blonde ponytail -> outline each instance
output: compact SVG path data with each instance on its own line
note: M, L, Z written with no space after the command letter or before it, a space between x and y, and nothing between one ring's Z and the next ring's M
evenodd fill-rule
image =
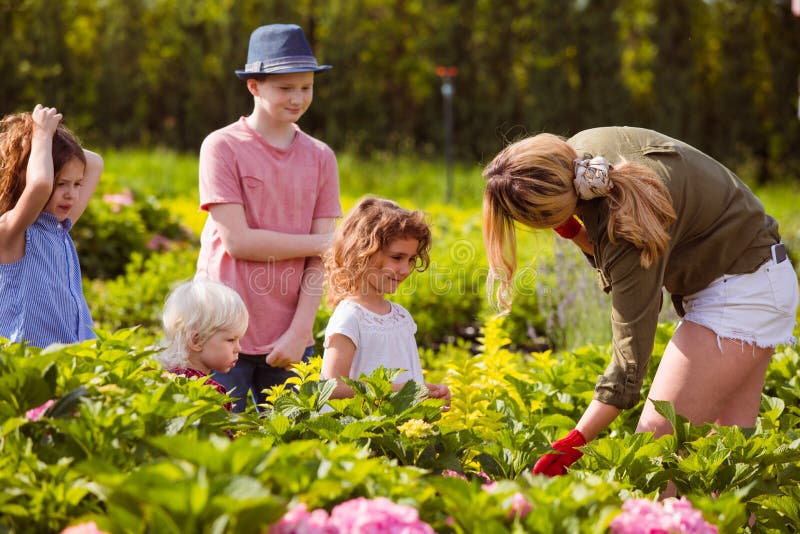
M608 194L610 214L607 229L611 242L615 243L617 239L628 241L641 250L640 263L646 269L666 251L670 238L667 229L676 221L676 214L672 205L671 196L667 188L652 169L641 164L625 162L611 170L610 177L615 186Z

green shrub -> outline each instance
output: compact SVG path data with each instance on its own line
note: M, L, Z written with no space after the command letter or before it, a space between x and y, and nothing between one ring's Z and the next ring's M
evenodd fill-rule
M657 406L677 431L656 440L648 433L634 434L637 407L589 445L567 475L554 478L530 475L530 467L554 439L573 427L590 400L595 379L610 357L610 346L587 346L573 352L524 354L508 350L510 339L500 318L483 325L478 354L463 345L447 345L439 352L424 355L427 377L441 378L453 393L449 411L442 412L437 401L423 399L416 383L394 392L390 383L394 371L382 369L354 383L355 397L331 402L333 412L320 412L333 384L319 380L319 359L297 367L290 385L272 388L264 413L229 414L221 405L226 399L204 383L163 372L151 353L131 347L132 331L100 332L98 340L44 350L0 342L0 530L11 532L57 532L69 524L92 521L108 532L263 532L296 503L327 510L352 498L382 496L417 509L421 518L439 532L604 532L627 498L654 498L670 479L721 532L794 531L800 524L796 509L800 479L796 380L800 366L796 347L781 347L767 376L763 406L755 429L690 425L663 402ZM659 328L654 365L673 328ZM533 508L525 515L512 505L522 499ZM744 525L752 512L758 525L753 530ZM50 400L36 417L26 413ZM442 476L442 469L452 469L460 478Z
M768 213L777 219L779 226L779 230L782 240L786 245L788 254L796 270L800 275L800 213L797 209L798 201L798 188L796 183L787 183L783 184L774 184L769 186L758 188L755 191L764 204Z
M156 199L148 196L137 200L130 205L121 205L96 199L91 202L86 211L72 232L72 236L77 250L83 276L92 279L106 279L115 277L125 272L126 266L134 254L148 255L154 251L163 250L175 244L194 242L196 238L167 210L161 207Z
M84 284L84 289L93 319L98 327L108 330L140 326L137 337L143 339L153 339L158 337L161 328L160 319L164 302L170 290L179 283L192 278L196 270L197 248L189 246L183 246L169 251L153 253L146 256L135 251L123 274L111 280L92 280Z
M126 188L147 196L154 196L160 199L167 199L185 196L197 197L198 181L198 155L194 153L181 153L166 148L146 149L134 149L104 151L105 168L100 186L103 192L112 192Z
M65 347L53 347L47 350L0 343L0 492L0 530L14 532L58 532L72 519L87 514L103 514L106 496L96 477L110 471L122 475L163 455L151 442L152 437L181 433L206 438L213 434L224 437L223 430L230 426L229 417L216 390L197 381L165 373L148 352L130 348L131 331L120 331L112 335L100 331L99 339ZM50 406L36 418L26 412L47 402Z
M113 211L112 206L93 200L72 232L72 236L76 246L83 276L94 279L110 278L122 273L133 252L145 252L149 237L142 219L135 210L128 209Z

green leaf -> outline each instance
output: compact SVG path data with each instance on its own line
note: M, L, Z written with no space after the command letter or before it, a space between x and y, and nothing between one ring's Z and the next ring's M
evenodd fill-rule
M278 436L282 436L291 428L292 424L289 418L282 414L276 413L271 416L266 422L271 432Z
M231 480L225 487L224 494L235 501L244 501L264 498L265 497L272 497L272 495L257 479L247 476L234 476Z
M398 414L421 403L427 397L427 389L425 385L421 383L413 381L409 381L404 384L402 388L391 397L390 403L393 408L393 413Z
M346 424L340 434L342 439L354 441L366 437L367 432L377 427L382 419L369 418L369 419L354 421Z
M649 399L654 405L656 411L669 422L672 427L677 430L676 427L677 424L676 419L677 418L676 413L674 407L671 402Z
M22 426L28 423L27 419L23 417L12 417L5 421L0 429L0 437L4 438Z
M315 410L318 411L322 408L329 399L331 395L335 389L337 385L337 380L327 380L319 382L318 387L318 394L316 398L315 406Z
M290 420L295 420L308 413L308 409L303 402L295 393L288 393L277 398L274 403L274 410Z
M10 515L8 516L26 517L30 515L29 508L16 504L8 503L10 504L6 504L0 505L0 513Z
M575 427L575 420L567 416L560 414L551 414L541 417L538 421L537 428L548 428L571 429Z
M185 416L170 418L166 423L164 431L166 436L170 436L175 435L181 432L184 428L187 422L188 418Z

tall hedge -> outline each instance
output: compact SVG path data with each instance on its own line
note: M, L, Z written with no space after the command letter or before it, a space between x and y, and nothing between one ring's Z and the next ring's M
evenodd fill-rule
M797 105L800 64L800 18L792 15L788 0L511 0L497 3L487 0L333 0L325 3L306 0L0 0L0 113L29 109L39 100L63 109L69 122L90 144L165 146L195 152L205 134L249 112L252 103L233 71L245 63L249 33L260 24L289 21L303 26L320 61L335 65L335 70L317 76L315 102L301 125L336 149L362 153L408 151L439 158L443 145L442 100L436 66L458 66L455 82L455 124L456 156L465 161L486 162L507 140L542 130L567 135L586 127L618 123L649 127L689 141L728 163L753 163L759 181L798 176L800 136Z

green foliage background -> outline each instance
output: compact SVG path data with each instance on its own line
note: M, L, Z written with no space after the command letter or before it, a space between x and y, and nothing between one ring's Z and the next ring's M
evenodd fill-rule
M101 189L76 231L88 302L101 329L97 341L43 350L0 344L0 532L57 532L66 525L92 519L111 532L259 532L298 502L327 509L354 496L384 496L415 507L438 532L603 532L627 497L654 497L669 479L723 532L772 532L799 529L798 347L780 347L769 370L756 429L693 427L661 405L677 432L657 440L634 431L639 408L625 412L564 478L531 477L530 465L579 418L609 357L606 306L579 255L546 232L522 233L521 262L525 275L512 317L490 321L482 285L486 267L480 243L481 166L508 140L543 130L564 134L607 123L650 127L689 141L735 168L777 218L795 264L799 265L797 72L800 61L800 19L791 16L788 0L515 0L511 1L311 0L0 0L0 114L29 109L38 101L57 106L89 147L99 147L107 162ZM447 383L454 395L449 413L422 397L413 385L393 394L383 370L355 385L356 398L332 402L334 413L319 413L331 386L318 381L318 362L297 368L296 389L276 387L264 413L228 414L214 388L163 373L148 347L159 338L158 316L169 288L192 276L204 215L197 210L197 147L206 134L249 112L252 105L233 70L242 66L251 29L273 21L302 24L319 59L336 67L317 78L315 104L300 125L337 150L345 210L364 194L376 194L428 212L434 227L436 268L410 279L397 297L416 318L426 379ZM457 153L453 205L444 205L441 108L436 65L458 65L455 106ZM115 211L99 195L130 189L136 202ZM537 333L565 352L532 351L528 344ZM24 413L50 399L57 401L41 420L29 421ZM660 327L650 377L673 326ZM525 518L510 506L517 493L535 506ZM481 471L500 482L492 492L483 489ZM172 240L161 251L149 246L155 234ZM467 481L439 476L445 468L465 474ZM329 310L322 308L316 328L323 328ZM754 512L755 527L744 526Z
M567 136L587 127L614 124L648 127L688 141L731 165L752 160L757 181L797 176L800 165L797 80L800 57L800 19L791 14L788 0L515 0L500 2L481 0L362 0L315 2L308 0L60 0L0 0L0 113L31 109L37 101L63 109L67 121L90 145L163 146L195 152L206 134L250 112L253 103L233 71L244 66L250 32L257 26L281 21L301 24L319 60L336 68L317 77L315 103L300 124L338 150L370 155L383 151L432 155L442 153L443 133L440 82L435 72L437 65L455 65L455 151L459 160L486 162L507 140L543 130Z

